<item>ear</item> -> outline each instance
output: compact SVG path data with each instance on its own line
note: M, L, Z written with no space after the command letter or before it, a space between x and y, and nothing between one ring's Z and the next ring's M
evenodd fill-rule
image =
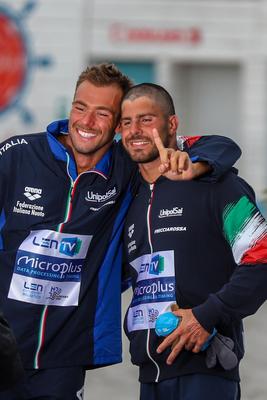
M172 115L170 116L169 117L169 122L168 120L169 125L169 129L170 135L176 135L178 128L179 124L179 120L177 116L178 115Z
M121 123L120 120L115 129L115 133L121 135Z

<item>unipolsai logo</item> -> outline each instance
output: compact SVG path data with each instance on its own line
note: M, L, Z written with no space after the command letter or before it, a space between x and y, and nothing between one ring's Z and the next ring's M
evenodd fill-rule
M8 6L0 5L0 116L10 110L15 108L19 112L21 117L25 123L31 123L33 118L32 113L22 105L22 100L28 86L29 80L33 67L48 66L51 62L50 57L34 57L30 45L30 41L24 27L26 18L34 8L38 2L32 0L28 0L17 13Z
M161 218L166 218L171 217L182 216L183 214L183 207L174 207L171 209L161 209L158 217Z
M116 195L117 191L116 186L113 187L113 188L104 193L99 193L92 190L91 190L87 192L87 196L85 198L86 201L94 202L98 203L102 203L108 200Z

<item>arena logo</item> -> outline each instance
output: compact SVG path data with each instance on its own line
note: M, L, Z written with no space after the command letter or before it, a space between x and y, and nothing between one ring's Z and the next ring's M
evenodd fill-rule
M8 111L16 109L25 123L30 123L33 119L32 113L22 105L22 100L28 86L29 78L33 67L40 66L46 66L50 64L50 59L47 57L34 58L32 54L24 27L24 23L25 19L37 4L33 0L25 3L24 7L17 13L8 6L0 5L0 117Z
M24 190L24 194L28 199L32 201L41 198L42 190L43 189L35 188L34 188L26 186Z

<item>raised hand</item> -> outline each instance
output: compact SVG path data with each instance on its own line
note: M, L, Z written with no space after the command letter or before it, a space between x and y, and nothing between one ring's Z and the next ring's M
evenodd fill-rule
M155 144L159 152L161 163L159 167L159 171L162 175L171 180L190 180L195 178L209 171L210 167L207 163L199 162L193 163L189 157L188 153L170 148L165 148L163 143L156 128L153 128L152 132L153 134Z

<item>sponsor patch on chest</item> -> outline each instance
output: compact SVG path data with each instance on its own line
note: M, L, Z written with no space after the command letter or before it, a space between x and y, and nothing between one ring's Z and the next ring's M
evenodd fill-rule
M17 200L14 205L12 211L17 214L27 215L35 217L45 217L44 206L40 203L40 199L42 199L43 194L43 190L40 188L28 186L25 186L24 190L23 191L23 195L26 199L25 200L27 201L23 201Z
M128 330L131 331L143 329L154 328L156 319L157 317L170 303L175 302L175 277L174 254L173 250L158 252L144 255L132 261L131 265L136 271L138 275L136 283L134 288L132 301L127 315Z
M11 282L8 295L9 298L24 302L46 305L69 306L78 305L82 270L89 245L93 236L61 233L49 230L37 230L30 233L27 238L23 241L18 249Z
M111 205L115 204L116 201L115 198L117 194L117 189L115 185L114 187L106 191L95 190L91 190L87 191L87 193L85 197L86 202L91 203L91 206L88 208L92 211L96 212Z
M164 218L175 217L182 216L183 214L183 207L177 207L177 206L170 209L161 209L159 213L158 218Z

